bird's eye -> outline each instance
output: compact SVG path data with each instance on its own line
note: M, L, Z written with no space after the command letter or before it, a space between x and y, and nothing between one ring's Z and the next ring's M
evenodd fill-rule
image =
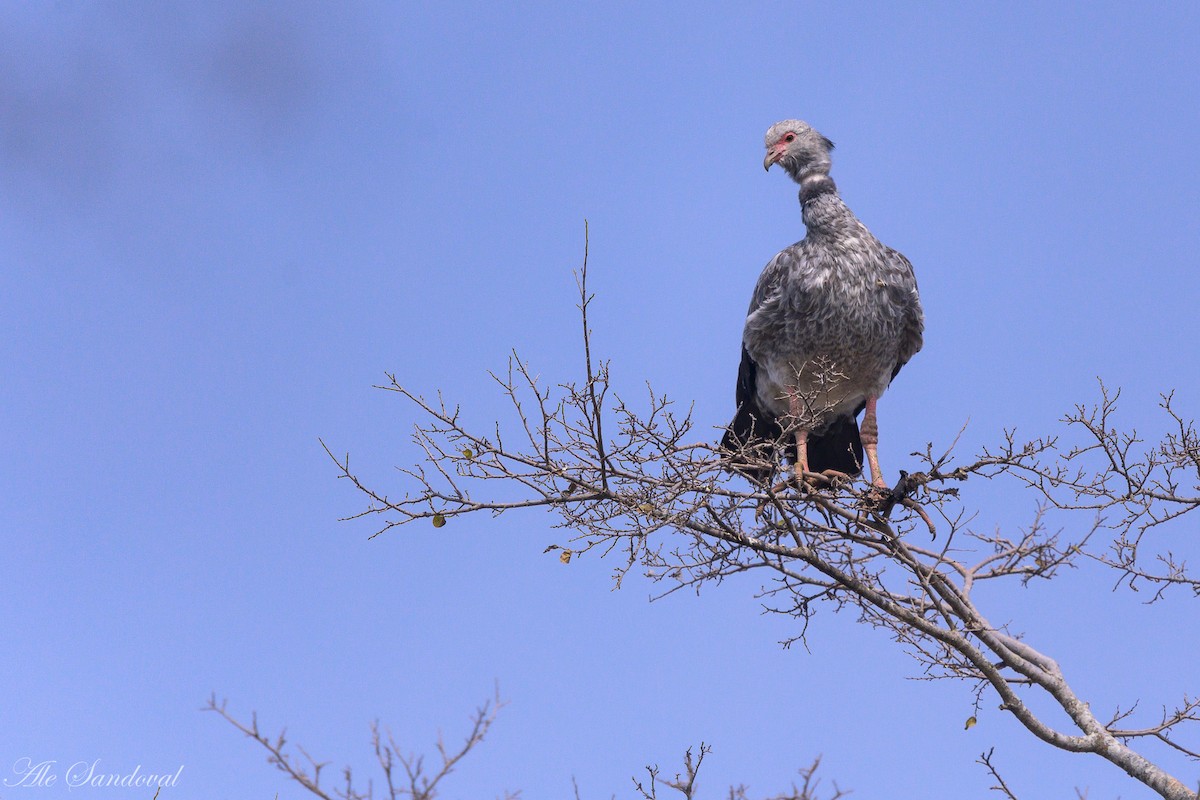
M784 141L789 142L793 142L796 137L796 133L788 132L784 137Z

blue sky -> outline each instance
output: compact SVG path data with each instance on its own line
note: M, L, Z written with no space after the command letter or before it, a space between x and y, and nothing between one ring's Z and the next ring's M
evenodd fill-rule
M784 790L798 768L823 752L828 775L860 797L984 796L990 781L972 759L991 746L1021 797L1148 796L1114 768L1047 750L990 705L967 733L968 689L906 680L916 667L879 633L829 614L815 621L808 652L778 647L794 628L759 612L751 581L650 604L643 580L611 592L610 564L586 559L564 566L541 550L562 536L536 512L369 537L370 525L336 521L362 507L318 447L320 436L381 486L404 489L392 466L414 462L411 409L372 387L389 372L424 393L440 388L482 424L504 413L486 370L501 368L514 347L551 381L576 378L580 364L573 280L589 220L596 348L613 360L616 387L634 397L646 382L689 404L702 428L729 420L744 307L758 272L773 253L803 236L794 184L761 168L763 131L779 118L802 117L837 142L833 173L849 204L876 234L914 262L927 314L926 344L879 406L884 467L894 471L926 440L946 445L967 419L966 454L1010 427L1041 434L1076 403L1096 400L1096 375L1123 388L1122 420L1150 435L1162 429L1156 395L1172 388L1186 413L1200 408L1195 352L1200 192L1200 11L1192 4L702 4L132 3L61 1L0 8L0 443L0 522L5 544L0 775L22 758L183 773L173 797L302 797L222 720L198 710L212 691L334 763L370 773L369 722L378 717L413 751L458 733L496 683L509 702L490 739L446 786L447 797L566 796L576 775L585 797L629 796L628 778L649 762L673 769L688 744L712 743L705 796L744 781L756 795ZM1086 570L1054 584L997 593L988 609L1045 648L1098 704L1160 706L1196 690L1197 606L1181 596L1149 609ZM1029 523L1035 498L975 485L981 530ZM68 797L65 789L0 789L4 799ZM1170 546L1196 552L1192 521ZM1198 767L1164 760L1194 784Z

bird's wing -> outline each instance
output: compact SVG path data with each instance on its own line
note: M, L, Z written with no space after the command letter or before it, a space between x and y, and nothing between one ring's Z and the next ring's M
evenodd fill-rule
M800 276L806 271L811 255L808 242L803 240L778 253L763 270L756 284L749 307L743 335L743 345L755 356L772 351L773 345L789 335L797 324L801 324L817 315L816 298L804 289Z
M903 311L905 321L900 340L897 362L892 374L893 379L900 370L921 348L923 343L924 316L920 302L915 274L910 261L902 254L890 248L885 247L887 264L889 268L893 294L893 300Z
M736 407L740 416L743 409L749 414L756 417L762 416L761 411L758 407L756 389L757 366L743 345L741 352L741 359L738 370L735 393ZM744 435L743 440L748 439Z
M736 386L736 403L739 415L748 414L757 422L748 423L746 417L742 417L741 433L748 433L746 426L757 428L763 424L774 424L774 417L758 407L756 380L759 366L751 356L748 347L756 344L757 332L752 323L753 319L779 302L783 277L790 266L785 250L774 257L765 267L757 280L747 312L747 322L743 334L743 345Z
M779 438L782 431L773 413L758 404L757 378L760 367L748 351L763 343L770 335L754 324L757 318L760 322L779 305L783 279L793 264L792 247L776 255L764 268L757 281L747 313L747 321L743 335L743 344L737 378L735 395L737 412L723 443L727 449L737 449L738 444Z
M782 430L775 416L758 405L755 383L757 368L743 346L737 381L737 407L736 412L721 441L721 447L731 458L731 469L759 482L769 481L773 470L771 463L774 444L782 435Z
M802 243L798 243L775 255L763 269L756 283L747 312L747 318L751 317L765 305L777 298L780 292L784 276L795 267L797 260L797 250Z

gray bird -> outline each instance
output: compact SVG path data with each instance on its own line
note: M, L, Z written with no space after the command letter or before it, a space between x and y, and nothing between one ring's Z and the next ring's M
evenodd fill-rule
M772 459L786 429L795 433L784 447L802 484L809 473L861 474L864 448L874 486L887 488L878 464L877 402L899 370L922 347L924 320L912 265L903 255L882 244L843 202L830 175L832 142L803 121L789 120L774 124L766 133L765 170L778 163L798 184L806 237L777 254L766 266L756 284L746 318L736 391L737 411L723 439L722 447L733 454L733 468L761 482L769 479L773 470L763 463ZM865 409L860 433L856 418Z

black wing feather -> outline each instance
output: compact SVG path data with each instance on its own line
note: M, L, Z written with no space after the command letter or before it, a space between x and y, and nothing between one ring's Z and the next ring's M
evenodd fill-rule
M792 436L784 443L783 429L777 417L759 405L756 390L757 365L743 345L736 386L737 410L722 439L721 448L735 456L731 460L731 468L760 483L768 481L774 470L760 462L770 462L777 447L783 444L786 459L794 464L797 459L796 446ZM817 473L830 469L856 476L861 472L864 455L856 419L859 408L854 416L839 417L821 434L810 434L807 445L809 469Z

